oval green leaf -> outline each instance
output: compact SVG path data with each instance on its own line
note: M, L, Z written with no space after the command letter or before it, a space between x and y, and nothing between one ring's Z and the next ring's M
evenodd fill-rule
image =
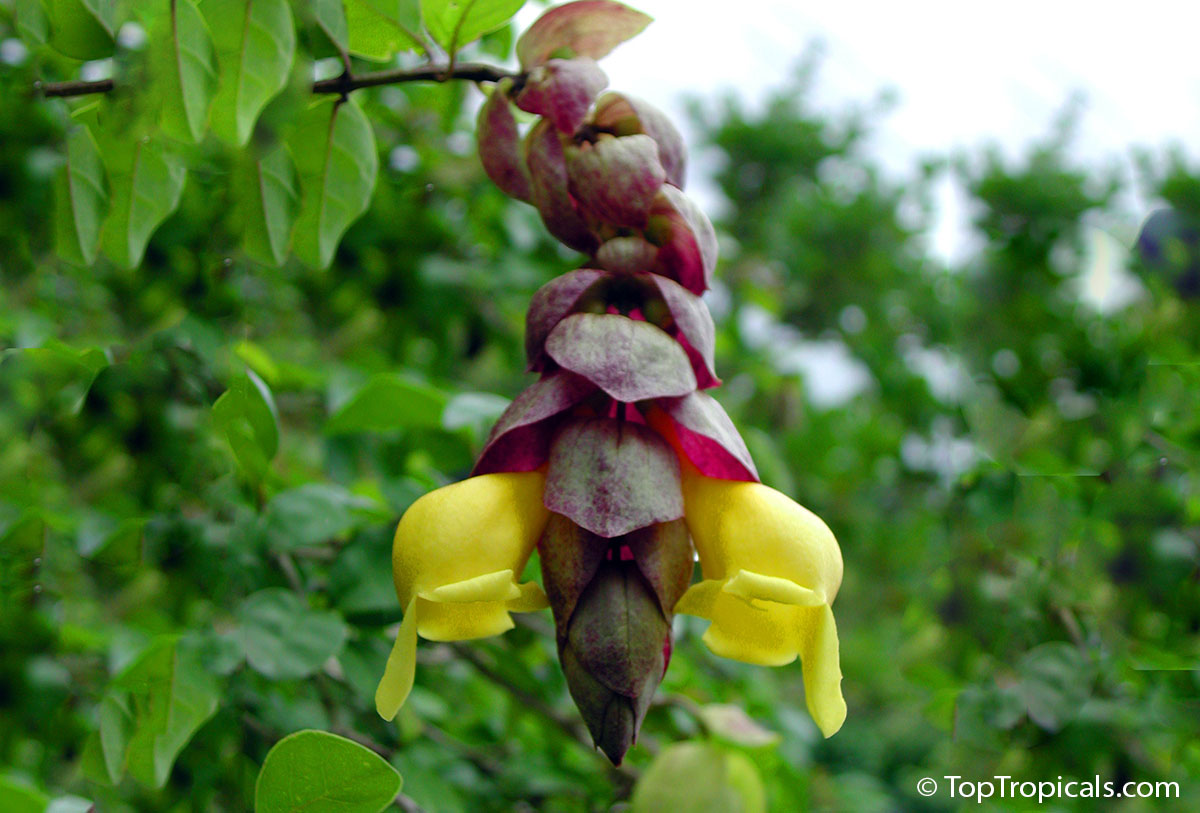
M236 615L240 625L238 634L251 668L272 679L299 679L315 673L324 662L341 650L347 635L347 627L336 612L312 610L297 594L283 588L268 588L254 593L238 607Z
M346 52L348 45L348 27L345 6L342 0L313 0L311 5L313 18L318 26L334 46L341 52Z
M79 127L71 132L67 140L67 161L56 179L55 190L55 211L56 249L60 257L75 264L86 266L94 261L99 248L101 226L107 212L108 198L104 169L96 143L87 127Z
M252 481L259 482L265 477L268 465L278 449L278 421L277 412L269 387L255 374L248 370L246 375L237 377L213 405L212 412L214 421L218 429L227 439L239 464Z
M31 47L39 46L45 43L50 34L50 23L46 8L42 0L16 0L14 8L15 22L16 29L22 40Z
M171 0L170 15L162 18L163 28L151 37L152 47L157 50L156 64L163 100L162 122L164 130L172 137L199 142L207 129L209 110L217 84L216 55L207 25L193 0Z
M177 646L177 639L168 636L159 638L133 663L114 680L100 708L100 740L110 776L115 783L125 770L142 785L158 788L165 784L175 759L198 729L216 712L219 691L213 678L194 658Z
M262 524L263 531L270 548L278 550L287 550L324 543L371 523L391 519L390 514L381 514L381 507L370 499L355 495L339 485L311 482L277 493L267 505Z
M302 203L293 234L293 250L298 258L311 267L324 268L330 264L339 241L346 230L368 207L378 171L378 157L371 125L358 106L351 101L322 100L303 113L288 143L301 178Z
M686 741L670 745L656 756L635 787L632 800L632 813L649 813L666 810L681 811L742 811L746 813L760 813L766 810L765 792L758 769L744 754L725 750L704 742Z
M292 229L299 209L299 183L293 163L286 149L279 147L258 158L248 156L235 169L234 184L238 202L238 219L243 229L243 246L248 255L259 262L277 267L286 261Z
M340 434L356 432L376 432L419 427L434 428L441 426L442 414L447 402L443 394L429 386L412 382L393 374L376 375L330 418L324 431L329 434Z
M427 29L433 37L448 53L453 54L461 47L506 24L524 4L525 0L421 0L421 14Z
M0 776L0 808L8 813L44 813L49 802L49 798L43 793L35 788L19 783L15 780Z
M67 56L82 60L100 59L112 55L115 45L114 30L114 0L47 0L50 23L50 43L54 49Z
M219 69L219 83L212 109L212 129L219 137L240 146L246 143L263 108L286 85L296 46L293 20L288 0L206 0L203 8L216 47Z
M104 154L112 189L111 208L103 227L102 245L105 253L114 263L127 268L135 267L140 263L150 237L156 228L177 208L186 180L186 168L181 158L159 141L143 138L131 144L123 144L117 137L106 141Z
M402 788L402 777L390 764L370 750L346 738L316 730L303 730L280 740L267 755L256 784L255 795L255 813L379 813L393 801Z
M420 23L420 12L417 0L346 0L345 7L348 29L348 43L350 53L374 61L390 61L398 52L416 49L424 52L425 47L417 33Z

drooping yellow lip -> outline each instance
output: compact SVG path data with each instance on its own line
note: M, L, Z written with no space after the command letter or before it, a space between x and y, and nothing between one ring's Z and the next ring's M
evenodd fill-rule
M704 580L692 586L676 605L675 611L711 620L703 640L715 654L758 665L780 666L801 658L808 710L825 736L832 736L843 724L847 712L840 686L839 644L831 604L842 581L841 553L831 531L820 519L779 492L757 483L706 478L690 467L683 474L685 519L701 561Z
M538 610L547 606L546 596L536 583L516 583L543 530L549 514L541 503L545 476L538 472L485 474L430 492L415 502L400 520L393 547L393 569L397 592L406 612L376 694L377 711L386 719L392 719L407 698L414 682L417 636L442 641L470 639L500 634L513 627L509 612Z

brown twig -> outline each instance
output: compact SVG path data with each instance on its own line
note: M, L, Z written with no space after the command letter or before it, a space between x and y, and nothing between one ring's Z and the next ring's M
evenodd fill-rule
M107 93L114 89L115 84L113 79L109 78L100 80L90 81L77 80L60 82L44 82L38 81L34 83L34 91L46 97L69 97L99 93Z
M463 63L447 65L424 65L413 68L391 70L355 75L348 70L335 77L313 82L312 89L313 94L336 94L344 96L352 91L362 88L412 82L445 82L451 80L460 80L478 82L497 82L503 78L516 76L506 69L481 63ZM93 81L35 82L34 91L45 97L68 97L111 92L115 87L115 81L111 78Z

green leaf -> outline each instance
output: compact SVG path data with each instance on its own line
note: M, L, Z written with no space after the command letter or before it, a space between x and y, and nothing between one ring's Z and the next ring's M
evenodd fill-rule
M312 0L312 13L317 24L339 51L345 52L348 48L349 34L345 6L342 0Z
M317 102L303 114L288 143L300 175L303 198L293 234L293 250L299 259L314 268L325 268L330 264L339 241L349 225L367 209L374 187L378 166L378 157L370 123L356 104L329 99Z
M147 520L139 518L131 518L94 533L80 535L78 546L79 554L96 563L119 573L130 574L142 558L142 544Z
M105 145L106 166L111 183L111 208L103 226L102 245L106 255L116 264L130 269L139 265L150 237L154 231L178 206L186 179L186 168L182 160L160 141L143 138L131 144L110 140Z
M52 800L45 810L45 813L87 813L96 809L94 803L87 799L76 796L65 796Z
M127 695L119 693L106 695L101 701L98 711L98 739L104 773L102 778L112 784L117 784L124 775L127 750L134 726L134 718L129 708Z
M47 0L50 22L50 44L62 54L79 60L94 60L112 55L115 45L114 30L114 12L115 0Z
M512 402L508 399L491 393L475 392L464 392L453 396L446 405L442 417L442 426L448 431L467 429L473 441L479 443L486 439L491 428Z
M358 432L375 432L424 427L439 427L447 401L444 394L427 385L412 382L394 374L380 374L375 376L330 418L325 427L326 434L336 434Z
M731 704L708 704L699 708L699 716L703 721L707 730L717 738L737 746L748 748L762 748L776 746L780 740L780 735L763 727L746 713L741 707Z
M59 171L55 186L55 206L56 250L63 259L85 267L94 261L99 248L101 227L107 211L108 197L103 164L95 141L87 127L78 127L67 136L67 164Z
M268 753L256 783L255 796L255 813L379 813L393 801L402 788L402 777L390 764L370 750L346 738L316 730L298 731L279 741Z
M163 128L171 137L199 142L206 131L210 105L217 85L216 55L207 25L193 0L171 0L169 17L163 17L163 23L151 38L152 45L156 50L157 77L162 83L163 104L162 119Z
M525 0L421 0L421 13L426 27L435 40L452 55L461 47L506 24L524 4Z
M157 788L165 784L177 756L194 734L217 711L218 691L213 679L200 664L180 650L174 637L160 637L115 680L101 707L100 736L109 773L115 780L126 770L141 784Z
M766 810L765 793L758 770L744 754L727 751L704 742L686 741L672 744L658 754L644 773L634 789L631 808L633 813L649 813L666 810L691 811L741 811L755 813Z
M364 525L390 518L390 513L386 512L372 500L357 496L335 484L310 483L278 493L269 501L264 514L263 528L271 548L287 550L324 543Z
M313 674L327 660L341 650L347 635L347 627L336 612L312 610L297 594L283 588L268 588L254 593L239 606L236 613L240 625L239 634L249 664L258 672L272 679L298 679Z
M49 802L49 797L34 788L19 783L6 777L0 777L0 809L8 813L44 813Z
M253 482L258 483L265 477L268 465L278 449L278 416L273 398L267 385L252 371L247 371L245 375L235 378L228 390L217 399L212 408L214 422L230 444L238 463Z
M30 383L32 387L22 393L28 397L30 407L49 416L78 414L91 387L100 371L110 364L105 352L97 348L76 349L51 339L42 347L4 350L0 354L0 363L6 373Z
M1071 644L1063 642L1050 642L1038 646L1025 653L1016 667L1022 679L1016 690L1026 705L1030 719L1039 726L1049 731L1056 731L1077 714L1090 695L1093 669L1087 654Z
M747 426L742 429L742 435L760 474L762 482L786 494L795 493L795 480L787 460L781 451L775 437L755 426Z
M220 138L240 146L246 143L264 106L286 85L296 46L293 20L288 0L206 0L203 8L216 48L219 70L219 82L212 108L212 129Z
M399 610L391 570L391 539L386 535L364 533L359 535L353 542L342 547L329 572L329 591L337 607L346 615L391 613L395 617Z
M41 515L30 511L26 513L7 527L0 528L0 618L12 617L33 597L37 571L36 558L41 555L45 545L46 533L46 523Z
M286 261L291 233L299 207L298 179L291 158L281 145L260 158L248 156L236 167L233 181L239 206L238 219L243 227L243 246L247 254L258 262L276 267L280 266Z
M15 7L15 23L18 34L29 46L38 46L44 44L50 35L50 22L44 0L16 0Z
M348 30L348 45L350 53L373 61L390 61L398 52L416 49L424 52L425 47L417 33L420 23L420 12L417 0L344 0Z

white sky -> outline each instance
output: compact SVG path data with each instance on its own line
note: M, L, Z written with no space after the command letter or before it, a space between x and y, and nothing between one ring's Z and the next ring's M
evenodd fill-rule
M1084 162L1128 157L1132 144L1157 148L1179 142L1194 156L1200 132L1200 4L1154 0L1115 4L1106 12L1099 3L1017 0L984 3L942 0L911 0L901 3L855 1L795 3L784 0L738 0L720 3L679 0L631 0L630 4L655 17L655 23L601 61L614 89L627 89L666 109L679 123L685 121L680 99L685 92L708 96L733 88L751 102L763 100L769 89L781 85L808 44L819 39L825 48L816 83L816 101L822 109L837 110L847 102L864 104L889 87L898 93L898 102L878 124L871 150L895 176L910 172L917 157L995 142L1010 156L1049 132L1051 122L1074 92L1086 94L1075 150ZM962 209L951 189L938 196L945 211L933 240L937 252L952 256L961 248ZM703 205L709 205L702 161L694 161L690 180ZM531 3L518 18L520 29L537 17L539 9Z

